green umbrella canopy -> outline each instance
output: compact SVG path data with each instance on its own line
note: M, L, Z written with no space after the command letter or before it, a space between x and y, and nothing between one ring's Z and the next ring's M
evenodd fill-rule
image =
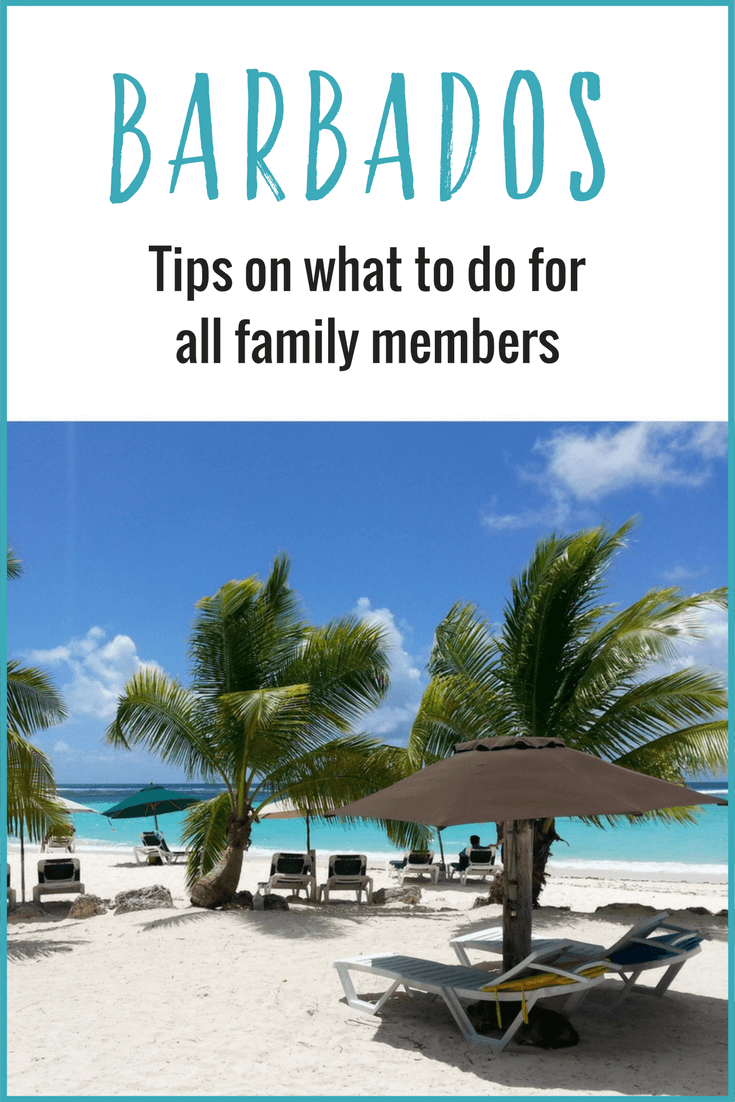
M200 798L192 795L173 791L160 786L151 784L114 805L101 813L111 819L153 817L158 828L157 815L182 810L195 803L200 802Z

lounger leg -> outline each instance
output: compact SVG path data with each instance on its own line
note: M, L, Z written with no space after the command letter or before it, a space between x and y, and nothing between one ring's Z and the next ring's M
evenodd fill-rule
M452 945L461 964L471 968L471 962L463 945L456 942Z
M631 979L631 988L638 992L650 994L650 995L661 996L667 991L672 982L687 961L682 961L678 963L670 965L661 978L658 984L654 987L635 983L641 973L637 971Z
M374 1003L361 999L357 994L347 965L342 962L336 962L335 966L342 983L348 1005L353 1008L364 1012L373 1015L380 1009L401 984L400 980L394 982L382 996Z
M495 1038L480 1034L475 1030L455 991L451 989L443 988L442 993L445 1002L466 1040L471 1043L478 1044L500 1051L506 1046L518 1030L523 1022L523 1012L522 1007L511 1024L500 1038ZM532 1006L536 999L527 999L527 1010Z

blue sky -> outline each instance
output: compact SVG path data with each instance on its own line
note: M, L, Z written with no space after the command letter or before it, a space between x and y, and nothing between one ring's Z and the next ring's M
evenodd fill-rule
M144 662L188 681L187 637L196 601L231 579L266 574L276 552L286 550L293 559L291 578L313 623L354 611L380 619L392 637L392 688L382 708L366 717L362 727L393 742L404 743L427 679L425 669L435 627L457 599L475 602L494 621L500 620L511 577L524 567L538 539L554 531L568 532L603 522L614 528L635 514L640 520L611 573L610 600L628 604L652 586L676 584L689 594L727 583L727 469L725 424L435 423L11 423L8 427L8 536L26 571L8 586L8 654L47 669L67 701L69 720L35 739L51 755L59 783L181 781L184 774L139 751L127 753L107 748L102 738L125 680ZM708 638L683 648L678 660L726 669L726 614L707 613Z

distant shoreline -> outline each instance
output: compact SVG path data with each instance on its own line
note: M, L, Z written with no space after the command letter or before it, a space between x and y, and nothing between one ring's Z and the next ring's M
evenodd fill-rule
M725 884L728 880L728 866L723 864L698 865L681 862L615 862L603 860L570 859L559 861L552 857L548 866L549 877L566 879L621 880L634 882L651 881L675 884L684 883ZM100 845L81 845L75 854L81 858L86 853L90 855L117 854L121 856L132 856L132 846L128 844ZM389 860L396 859L397 851L367 852L368 862L376 868L384 868ZM253 846L244 856L244 862L261 861L270 857L273 849ZM28 862L36 860L41 856L37 844L26 844L25 855ZM18 854L20 850L19 842L7 841L8 854ZM316 848L317 857L325 861L334 849Z

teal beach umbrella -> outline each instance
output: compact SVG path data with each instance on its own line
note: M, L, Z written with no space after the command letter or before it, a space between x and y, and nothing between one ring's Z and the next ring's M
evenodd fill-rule
M110 819L154 817L156 829L158 829L158 815L182 810L195 803L200 802L200 798L189 794L173 791L160 786L151 784L114 805L101 813Z

